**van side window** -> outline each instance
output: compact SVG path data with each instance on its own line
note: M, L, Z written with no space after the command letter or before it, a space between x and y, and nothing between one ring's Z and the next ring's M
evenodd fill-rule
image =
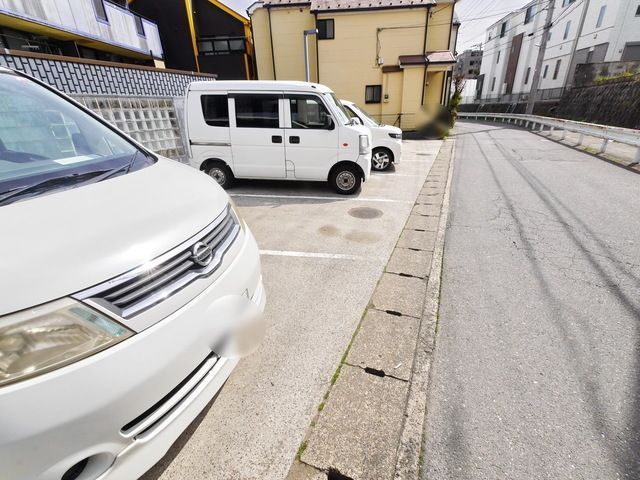
M247 94L234 94L235 104L236 126L240 128L279 128L279 112L278 103L279 97L276 95L265 94L261 95Z
M201 102L204 119L207 125L218 127L229 127L228 100L226 95L201 95Z
M330 129L332 124L330 113L322 102L318 97L311 95L291 95L289 98L291 117L291 124L293 129Z

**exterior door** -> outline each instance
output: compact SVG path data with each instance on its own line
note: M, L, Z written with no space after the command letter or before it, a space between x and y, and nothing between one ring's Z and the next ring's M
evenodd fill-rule
M282 111L283 99L281 93L273 93L234 93L229 95L232 100L230 104L231 113L230 139L232 147L233 169L235 176L243 178L285 178L284 121Z
M338 154L339 126L331 115L329 110L320 96L309 94L285 94L285 119L286 123L285 136L285 156L287 163L294 171L295 178L311 180L327 180L329 169L337 162Z

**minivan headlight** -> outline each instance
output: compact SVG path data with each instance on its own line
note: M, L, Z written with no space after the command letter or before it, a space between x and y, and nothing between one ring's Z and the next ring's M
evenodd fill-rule
M360 135L359 138L359 152L362 156L363 155L367 154L369 151L369 139L368 135Z
M36 307L0 317L0 386L50 371L80 360L108 347L112 346L131 336L134 332L97 311L71 298L65 298Z
M389 133L389 135L391 138L398 139L402 139L402 133Z

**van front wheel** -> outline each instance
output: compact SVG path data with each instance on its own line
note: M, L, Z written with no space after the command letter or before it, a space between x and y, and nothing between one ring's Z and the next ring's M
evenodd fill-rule
M207 171L207 174L217 182L221 187L225 189L229 188L232 184L234 179L233 174L229 168L225 165L216 163L211 166Z
M338 194L347 195L355 193L360 189L362 180L359 172L355 167L347 166L343 166L334 169L330 177L330 183Z

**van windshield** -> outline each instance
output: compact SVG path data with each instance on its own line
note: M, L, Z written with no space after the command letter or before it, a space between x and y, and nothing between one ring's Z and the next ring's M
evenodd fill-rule
M59 189L75 187L87 183L92 183L139 169L156 161L100 122L67 100L32 80L9 72L0 72L0 205L6 204Z
M337 119L344 125L349 124L349 116L343 105L333 92L324 94L329 98L331 103L337 107L338 113L339 118Z

